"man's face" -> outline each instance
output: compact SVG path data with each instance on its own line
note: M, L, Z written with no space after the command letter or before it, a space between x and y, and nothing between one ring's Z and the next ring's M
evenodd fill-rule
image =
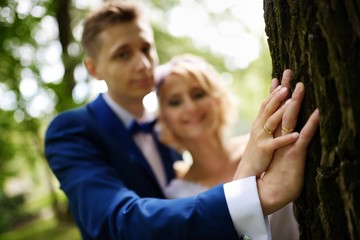
M154 80L153 76L154 72L154 68L158 61L152 30L150 24L145 20L139 19L130 22L117 24L104 29L99 38L100 45L96 59L92 60L94 64L92 75L98 79L103 79L107 84L109 94L115 101L123 106L139 101L153 89Z

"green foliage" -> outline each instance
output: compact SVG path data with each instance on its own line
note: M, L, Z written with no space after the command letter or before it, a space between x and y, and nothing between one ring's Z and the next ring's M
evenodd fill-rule
M53 112L42 113L37 116L33 116L31 112L36 106L36 98L41 94L51 98L47 101L55 101L60 98L63 98L57 106L62 106L62 110L75 106L71 96L71 89L58 84L46 83L41 74L42 68L48 64L42 57L46 52L48 45L58 40L49 38L48 40L37 41L41 38L46 39L46 36L40 36L39 30L43 27L42 21L45 19L50 19L48 13L55 14L54 7L55 4L51 1L29 1L33 6L33 10L19 12L20 1L2 1L0 9L0 56L0 96L5 98L0 103L0 124L0 157L1 161L0 172L0 187L3 188L5 182L8 177L18 174L15 167L10 167L9 162L15 162L24 161L30 166L34 166L37 159L42 158L42 144L40 136L39 138L41 125L38 118ZM36 91L33 95L28 96L19 89L24 78L31 79L36 85ZM64 65L74 65L71 58L69 61L64 61ZM77 57L77 63L81 61L81 57Z
M38 138L39 130L41 126L38 119L30 115L28 111L31 107L31 103L35 96L29 98L23 95L20 90L20 86L21 80L25 77L24 72L29 77L34 79L39 87L44 86L40 76L40 69L41 65L34 56L37 50L41 47L34 37L35 33L39 28L41 17L30 14L19 13L17 10L19 3L18 1L2 1L0 9L1 13L0 22L0 67L0 96L5 98L0 102L2 109L0 109L0 202L0 231L2 231L16 220L19 220L24 213L22 206L25 200L24 195L20 194L13 197L9 197L4 189L6 182L11 178L21 175L25 172L34 169L35 162L39 160L41 145ZM38 7L41 7L42 2L38 2ZM14 98L7 98L10 94Z
M32 239L41 240L63 240L67 239L72 240L80 240L81 238L80 234L77 228L73 224L67 223L60 223L54 218L50 219L45 219L31 222L15 229L17 231L7 232L3 234L0 234L0 239L5 240L34 240Z
M0 233L4 232L10 225L11 224L15 224L19 219L24 217L22 206L23 205L25 200L24 195L19 195L12 197L8 197L2 192L0 192L0 213L1 211L0 218Z
M180 38L181 37L175 37L164 31L158 26L154 25L153 28L154 28L155 40L157 46L157 50L160 64L170 60L174 56L186 53L190 53L204 57L208 61L218 68L220 70L225 70L224 62L222 57L212 54L209 49L205 48L195 48L192 39L184 37Z
M11 113L3 111L0 111L0 128L1 132L0 137L0 149L1 155L0 168L1 170L3 167L1 164L3 164L14 156L14 149L12 145L9 142L10 137L13 126L12 117Z
M164 10L167 10L173 7L179 3L179 0L152 0L152 5L153 5L160 8Z
M10 171L8 171L7 167L9 163L13 158L15 155L15 145L10 141L9 140L11 139L12 133L14 126L11 113L3 111L0 111L0 133L1 131L0 138L0 160L1 158L0 165L0 191L2 190L6 179L9 177L14 175L14 173Z

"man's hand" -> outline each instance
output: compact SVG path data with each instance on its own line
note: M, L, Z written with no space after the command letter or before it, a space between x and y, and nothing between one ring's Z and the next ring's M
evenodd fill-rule
M295 200L301 193L304 181L305 160L308 146L310 143L316 131L319 121L319 111L316 109L309 118L302 130L301 130L299 139L295 142L280 149L276 150L272 161L264 177L257 180L258 192L264 215L267 215L272 213L283 207L287 204Z

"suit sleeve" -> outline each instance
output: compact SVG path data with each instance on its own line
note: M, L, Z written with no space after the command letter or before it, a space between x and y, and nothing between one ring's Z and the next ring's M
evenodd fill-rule
M124 184L123 178L107 161L108 155L105 140L96 131L96 127L87 123L87 119L71 112L59 115L50 125L46 133L45 146L45 152L50 166L60 183L60 187L64 191L68 198L71 211L80 229L84 239L140 239L144 240L179 239L239 239L230 215L224 193L223 185L217 186L195 197L170 200L153 198L141 198Z

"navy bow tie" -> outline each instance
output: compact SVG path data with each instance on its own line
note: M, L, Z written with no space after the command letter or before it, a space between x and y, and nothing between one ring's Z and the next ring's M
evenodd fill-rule
M135 134L140 132L147 133L153 133L154 127L156 123L156 120L150 121L151 122L138 123L138 122L134 120L131 124L129 128L129 132L132 134Z

